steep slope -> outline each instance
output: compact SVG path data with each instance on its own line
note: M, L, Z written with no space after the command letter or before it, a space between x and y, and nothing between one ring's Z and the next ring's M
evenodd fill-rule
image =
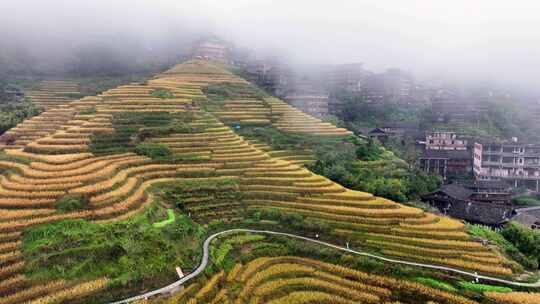
M25 258L21 251L21 239L26 227L69 219L86 219L100 223L116 221L134 217L152 203L153 197L146 190L155 185L168 184L189 179L202 182L209 179L231 178L237 180L244 199L240 202L216 204L208 200L189 210L203 225L214 219L225 219L233 223L242 221L246 213L273 211L283 214L300 215L311 222L330 227L329 237L342 244L347 241L354 245L380 250L382 254L503 276L513 275L508 263L504 258L469 238L460 222L431 214L362 192L352 191L287 160L274 157L267 147L252 144L233 131L239 124L271 125L283 131L329 137L349 136L350 132L309 116L275 98L257 99L247 91L240 99L222 101L217 105L209 100L203 92L210 84L245 86L247 82L216 65L201 61L191 61L176 66L143 84L126 85L49 110L40 116L24 122L12 131L22 134L15 149L5 149L5 155L0 162L0 230L0 303L16 303L53 294L64 294L67 298L81 296L104 287L108 279L100 278L87 282L54 281L46 289L42 283L25 276ZM139 144L166 146L174 155L161 159L135 153ZM80 210L65 210L59 203L63 198L81 196L88 204Z
M29 97L32 102L47 109L55 107L55 106L64 105L74 100L73 96L80 95L80 87L79 82L62 80L43 80L45 81L40 81L36 89L26 92L27 97Z
M342 264L347 264L347 257L342 257L331 262L290 255L279 255L258 257L257 251L263 248L269 248L270 244L280 243L279 239L270 240L267 236L260 234L232 234L219 241L214 248L213 262L221 266L227 254L221 254L224 250L230 252L233 247L241 247L244 259L220 271L204 280L190 284L182 291L168 299L155 301L155 303L193 304L198 303L362 303L442 303L453 304L478 303L464 297L409 281L396 279L381 275L363 272L351 267L336 264L337 260Z

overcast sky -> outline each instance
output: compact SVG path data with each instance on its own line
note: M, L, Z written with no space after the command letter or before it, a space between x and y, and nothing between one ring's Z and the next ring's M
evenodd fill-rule
M525 83L534 88L540 79L540 1L506 0L286 0L69 0L0 0L0 35L7 37L16 33L21 44L40 51L54 50L59 53L58 46L84 43L93 39L124 37L136 37L149 48L163 44L184 32L211 32L231 40L239 45L254 48L280 50L299 63L329 63L362 62L369 68L376 70L397 66L421 75L440 73L471 79L482 79L513 83Z

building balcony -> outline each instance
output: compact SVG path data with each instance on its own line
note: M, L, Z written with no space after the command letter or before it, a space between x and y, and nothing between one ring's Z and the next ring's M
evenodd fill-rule
M523 153L505 152L500 151L498 152L482 150L482 155L488 156L493 155L499 156L516 157L540 157L540 153L526 153L528 152Z
M502 175L486 174L482 174L482 176L492 178L503 179L513 179L532 180L540 180L540 176L530 175L520 175L514 174Z

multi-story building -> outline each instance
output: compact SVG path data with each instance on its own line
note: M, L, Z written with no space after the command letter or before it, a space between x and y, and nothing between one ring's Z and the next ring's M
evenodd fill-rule
M328 87L330 91L338 91L352 93L360 93L364 87L364 83L367 75L368 75L368 71L365 70L362 63L352 63L346 64L338 65L332 68L329 73L328 78Z
M435 122L450 124L477 123L487 114L492 107L492 102L497 101L504 101L509 100L510 96L503 96L500 94L494 94L491 92L471 92L467 91L458 92L451 90L440 89L432 96L431 101L432 111L433 115L432 120Z
M231 62L232 65L239 68L246 69L250 66L251 63L255 61L254 56L255 58L255 53L251 49L245 48L231 47L230 50L229 55Z
M362 96L365 86L366 79L371 73L363 68L363 63L350 63L348 64L344 64L333 66L327 71L326 82L326 86L331 94L330 93L329 106L329 113L336 115L340 115L343 113L344 103L343 95L355 96L353 95Z
M292 83L295 77L295 73L289 66L283 65L273 65L268 71L265 75L263 82L263 86L275 95L279 97L284 97L291 92Z
M414 87L414 81L412 75L398 69L388 69L385 73L379 74L373 74L367 77L365 83L365 89L364 91L366 99L373 102L377 102L385 100L394 100L399 101L411 98Z
M419 160L420 169L427 173L440 175L445 180L460 179L472 176L473 168L473 163L471 153L466 150L425 150Z
M455 132L446 132L441 131L437 132L430 132L426 134L425 142L421 142L421 144L424 144L426 150L467 150L467 141L463 139L458 138Z
M529 116L533 124L534 128L540 129L540 100L533 102L529 108Z
M424 151L422 155L419 159L421 169L427 173L435 173L440 175L446 180L465 177L472 177L474 167L473 156L467 147L467 141L463 139L459 139L455 132L447 132L438 131L426 133L424 140L417 143L424 146Z
M191 54L191 58L196 58L226 63L230 62L230 48L228 44L217 39L207 39L196 42L192 49Z
M432 119L434 122L445 123L463 123L469 120L469 117L472 110L470 104L466 102L456 93L452 91L446 90L439 90L434 95L431 100L431 104L433 116Z
M314 116L320 117L328 114L328 102L329 98L328 95L322 94L307 94L305 95L301 94L296 95L287 95L284 99L290 104L306 113L310 114Z
M292 89L294 86L294 79L297 77L291 66L287 64L283 58L277 57L272 57L264 59L250 60L247 64L244 70L246 79L257 84L258 85L274 95L282 98L291 93Z
M481 168L477 174L476 178L480 180L500 180L505 181L515 188L522 187L535 191L540 191L540 145L521 143L514 138L512 141L504 143L486 143L478 144L481 148L482 153Z
M414 81L412 75L399 69L388 69L385 73L385 79L386 93L391 96L394 96L398 98L406 98L411 97L414 86Z

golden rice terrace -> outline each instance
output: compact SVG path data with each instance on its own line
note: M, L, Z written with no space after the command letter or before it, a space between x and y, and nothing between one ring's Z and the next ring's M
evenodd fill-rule
M0 303L49 303L99 301L123 298L154 286L143 274L127 283L100 270L95 270L96 275L70 277L37 275L30 268L50 264L53 273L54 264L88 248L83 244L68 248L42 243L39 250L55 249L36 260L31 247L26 249L27 231L33 227L44 227L67 220L83 220L93 227L113 227L147 215L150 210L173 209L175 214L192 220L200 227L220 227L215 221L233 227L245 225L275 230L303 230L302 222L327 227L320 237L343 246L348 242L350 246L388 257L450 267L500 277L515 277L513 262L471 238L461 222L432 214L366 193L350 190L308 170L303 165L314 160L310 152L275 151L267 144L243 138L235 132L246 125L269 126L284 132L324 138L340 138L351 136L351 132L307 115L277 98L259 95L251 90L241 91L250 84L219 66L203 61L190 61L177 65L145 82L121 86L97 95L73 101L54 99L54 94L34 92L34 98L47 107L46 111L9 131L16 138L12 144L1 146L0 174ZM208 279L191 284L168 301L175 303L397 303L475 303L474 299L425 286L419 283L379 275L307 257L291 256L291 252L259 250L254 259L227 264L220 259L207 274ZM212 85L230 86L238 91L234 96L217 100L205 89ZM171 264L163 281L154 282L157 287L175 280L175 267L180 266L188 273L196 264L180 265ZM132 238L128 247L123 243L110 252L131 252L143 239ZM62 92L75 91L75 85L67 83L47 83ZM295 228L283 227L277 216L296 224ZM239 251L238 256L256 249L255 243ZM183 256L182 243L174 255ZM199 249L193 249L195 262ZM271 239L263 246L272 247ZM101 293L108 293L108 297L100 298ZM91 267L81 261L80 267ZM117 287L125 292L114 292ZM201 244L189 244L195 248Z

